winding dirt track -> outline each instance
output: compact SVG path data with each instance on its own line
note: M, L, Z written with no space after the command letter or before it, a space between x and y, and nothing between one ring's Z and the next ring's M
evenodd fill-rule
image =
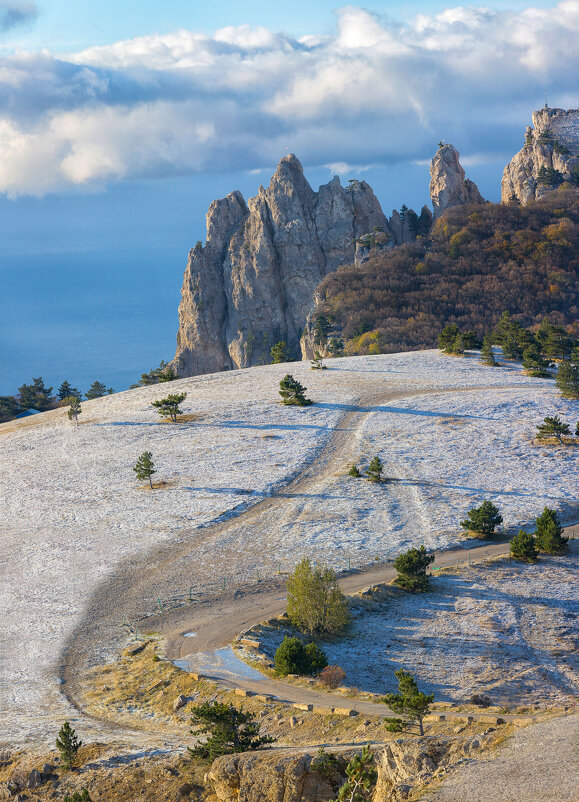
M316 457L304 465L299 475L284 487L236 516L207 527L193 530L190 539L163 545L118 566L87 602L84 615L59 658L63 694L82 713L83 705L80 686L87 667L102 662L105 655L114 653L126 639L126 632L119 623L125 619L135 621L143 616L143 599L170 598L175 588L194 584L198 576L197 595L194 602L146 619L148 631L159 631L168 637L168 656L174 659L190 651L191 642L184 644L182 633L188 630L197 630L196 650L209 651L229 643L240 631L283 610L284 578L276 577L217 593L203 585L204 578L196 569L194 550L202 544L215 543L216 550L220 548L219 541L226 534L240 554L252 543L250 551L265 547L280 528L291 526L306 507L319 505L319 496L333 475L343 470L356 454L356 434L377 405L403 398L435 395L451 391L458 395L490 387L416 389L407 386L386 390L369 384L369 391L359 397L355 404L348 406ZM392 577L392 568L382 564L375 570L348 576L340 582L347 592L353 592ZM487 555L505 551L504 543L483 547ZM495 388L520 392L520 388L497 383ZM446 565L450 560L449 552L442 552L438 560ZM305 701L306 689L291 689L300 691L302 696L291 701Z

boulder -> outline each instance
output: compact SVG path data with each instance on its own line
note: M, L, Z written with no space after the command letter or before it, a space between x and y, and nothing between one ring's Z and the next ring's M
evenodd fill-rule
M176 711L183 707L187 704L188 700L188 699L185 695L181 694L173 700L173 709Z

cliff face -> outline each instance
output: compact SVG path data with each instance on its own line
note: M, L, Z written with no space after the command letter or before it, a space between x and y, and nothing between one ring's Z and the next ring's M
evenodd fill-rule
M459 152L450 144L441 146L431 162L430 173L431 177L430 186L430 194L434 212L434 219L438 218L444 211L450 207L472 203L485 203L475 183L465 178L465 173L459 161Z
M501 203L515 202L525 204L532 200L540 198L566 180L577 183L579 176L579 109L566 110L545 108L532 113L533 127L527 127L524 146L504 169L502 182Z
M204 247L198 244L190 253L184 277L179 315L180 321L174 365L182 376L218 371L270 362L270 348L278 341L285 340L290 354L298 355L300 337L312 302L315 289L325 275L343 263L354 260L357 239L380 228L389 242L394 239L379 203L369 185L355 180L345 189L337 177L314 192L305 178L299 160L291 154L280 162L268 188L260 187L258 195L246 202L238 191L212 203L207 214L207 239Z

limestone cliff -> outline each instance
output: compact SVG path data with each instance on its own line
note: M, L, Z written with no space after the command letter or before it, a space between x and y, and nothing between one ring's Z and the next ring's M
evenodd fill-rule
M541 197L565 181L579 184L579 109L551 109L546 107L532 114L533 127L527 127L524 146L504 169L502 182L501 203L515 202L524 204Z
M184 277L179 315L180 321L174 365L182 376L218 371L270 362L270 348L278 341L285 340L291 355L298 357L300 338L317 286L325 275L343 263L354 261L357 239L377 231L386 243L395 241L378 201L369 185L363 181L351 181L347 188L342 187L338 176L315 192L306 180L299 160L292 154L281 160L268 188L260 187L258 195L246 202L238 191L212 203L207 214L207 238L204 247L199 243L190 253Z
M430 173L431 177L430 186L430 194L434 212L434 219L438 218L444 211L450 207L472 203L485 203L475 183L465 178L465 173L459 161L459 153L451 144L441 145L431 162Z

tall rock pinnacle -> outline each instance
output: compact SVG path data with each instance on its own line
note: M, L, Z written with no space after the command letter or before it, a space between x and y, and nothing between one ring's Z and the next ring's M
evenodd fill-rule
M506 166L503 173L501 199L501 203L518 202L524 204L541 197L564 182L579 183L579 109L550 109L546 107L532 114L533 127L527 127L525 137L525 145Z
M459 161L459 153L450 143L440 147L431 162L430 173L431 177L430 186L430 194L434 213L433 215L435 220L447 209L454 206L475 203L485 203L475 183L465 178L465 173Z
M298 357L300 339L316 288L324 276L342 264L354 260L356 239L379 228L395 241L378 201L369 185L362 181L351 181L347 188L342 187L338 176L315 192L305 178L301 163L293 154L280 161L267 189L260 187L258 194L246 203L238 191L211 203L207 216L207 241L191 249L184 277L179 315L180 323L174 364L181 377L271 362L270 349L278 341L285 340L290 355Z

